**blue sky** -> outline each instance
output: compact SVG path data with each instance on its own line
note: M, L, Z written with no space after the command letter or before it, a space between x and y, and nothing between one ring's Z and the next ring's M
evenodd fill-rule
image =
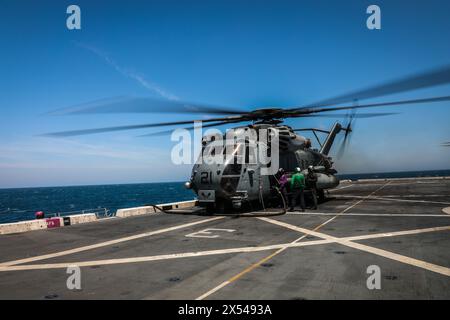
M147 123L191 118L185 115L150 114L122 114L62 116L47 116L45 112L100 99L125 95L147 97L170 98L250 109L268 106L286 107L300 105L436 67L450 64L450 43L448 39L450 2L445 1L206 1L12 1L2 1L0 13L0 109L0 187L38 186L166 181L182 181L189 177L190 165L176 166L170 163L170 150L174 144L169 137L136 137L153 130L128 131L58 139L36 136L48 132L106 126ZM445 169L450 168L450 149L438 146L442 142L450 140L450 102L425 105L403 106L388 109L402 114L386 118L358 119L349 150L334 166L342 173ZM450 86L439 87L385 97L381 100L448 95ZM380 5L382 17L382 30L371 31L366 28L366 8L371 4ZM80 5L82 15L82 30L66 29L66 7L71 4ZM286 120L295 127L330 127L333 119Z

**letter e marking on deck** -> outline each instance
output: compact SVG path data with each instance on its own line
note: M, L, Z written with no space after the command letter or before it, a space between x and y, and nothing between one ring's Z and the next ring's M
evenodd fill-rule
M219 235L215 234L213 234L214 230L216 232L227 232L229 233L237 231L233 229L222 229L212 228L208 228L203 230L186 235L185 234L186 237L203 238L219 238Z

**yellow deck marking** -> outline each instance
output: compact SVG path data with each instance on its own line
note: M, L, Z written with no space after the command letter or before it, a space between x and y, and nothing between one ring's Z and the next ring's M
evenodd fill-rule
M0 264L0 271L11 271L45 269L58 268L66 268L71 265L76 265L81 267L86 266L127 263L162 260L179 258L232 253L240 253L261 251L268 250L277 250L228 280L199 297L196 299L203 299L224 287L273 257L290 247L299 247L325 244L334 242L360 250L435 272L445 275L450 276L450 269L423 261L380 249L353 242L359 240L387 237L438 231L446 231L450 230L450 226L381 233L339 238L318 232L316 231L326 224L332 221L338 216L348 211L390 183L388 182L363 199L357 202L323 223L312 230L306 229L268 218L258 218L267 222L278 224L285 227L305 234L293 242L259 247L248 247L214 250L197 252L179 253L163 255L117 259L48 264L26 265L17 266L16 264L41 260L105 246L124 241L127 241L151 235L174 230L198 224L223 218L224 217L217 217L177 226L146 233L105 242L98 244L64 251L52 254L18 260ZM321 240L299 242L308 235L312 235L323 239Z
M261 220L288 228L289 229L304 233L308 233L326 240L333 240L338 243L343 245L378 255L400 262L418 267L425 269L448 276L450 276L450 268L448 268L423 261L398 254L384 250L353 242L347 239L341 239L324 234L313 231L275 220L267 218L260 218ZM432 228L430 229L443 230L449 230L448 226L443 228ZM411 231L413 232L405 232L405 234L413 234L418 232ZM358 238L358 237L353 237L354 240ZM369 239L367 235L365 239ZM364 239L364 238L359 237L360 239Z
M0 267L0 271L15 271L47 269L66 268L69 266L75 265L80 267L118 264L144 262L182 258L195 257L235 253L249 253L263 251L298 247L319 245L333 243L338 243L346 241L352 241L381 238L424 233L431 232L450 231L450 226L446 226L429 228L409 230L384 233L371 234L339 238L334 237L303 228L299 231L297 226L286 224L282 227L294 228L294 231L307 232L312 235L328 236L328 239L299 242L294 242L271 245L256 247L244 247L193 252L178 253L161 255L137 257L86 261L28 265L20 265ZM272 254L262 260L267 261Z
M71 254L94 249L112 245L124 242L138 239L172 231L193 226L220 219L224 217L215 217L211 218L189 223L166 228L125 237L94 244L62 251L38 256L0 263L0 267L12 266L14 265L37 261L52 258L58 257Z
M202 300L229 284L235 281L241 277L267 261L287 249L286 247L280 249L268 256L262 259L255 263L236 275L220 284L216 287L210 290L197 298L195 300ZM320 229L322 227L332 221L340 215L343 214L353 208L357 205L364 201L365 199L359 201L340 212L335 216L329 219L315 228L313 232ZM390 181L387 182L368 195L367 197L371 196L389 184L390 184ZM302 240L308 235L306 234L292 242L292 244L296 243ZM263 220L265 218L258 218Z
M241 253L262 251L273 250L286 247L290 245L290 243L283 244L280 244L257 247L242 247L238 248L222 249L203 251L178 253L161 255L111 259L87 261L71 262L56 263L25 265L4 266L0 266L0 272L11 271L37 270L42 269L51 269L66 268L69 266L75 266L82 267L102 265L122 264L129 263L143 262L184 258L205 256L235 253ZM313 241L309 241L296 244L299 246L309 246L330 243L330 240L317 240Z

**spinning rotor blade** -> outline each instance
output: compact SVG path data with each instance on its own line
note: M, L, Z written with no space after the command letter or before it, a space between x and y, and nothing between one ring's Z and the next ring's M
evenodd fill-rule
M398 93L445 84L450 83L450 66L447 66L431 70L395 80L393 81L352 92L316 102L305 107L313 107L330 106L342 103L371 98L374 98L391 94Z
M340 110L350 110L364 108L378 107L400 105L413 104L428 103L437 102L450 101L450 96L443 96L441 97L437 97L420 99L406 100L387 102L374 103L358 105L346 106L333 107L319 108L303 108L290 110L286 110L288 115L290 112L292 115L291 117L313 114L324 112L328 112Z
M351 117L352 119L357 118L370 118L380 116L382 116L395 115L400 113L371 113L355 114L354 112L354 114L350 116L347 114L326 114L308 115L304 117L331 117L329 118L338 117L344 117L348 119ZM329 134L331 132L328 130L321 129L315 128L299 128L297 129L293 129L293 131L313 131L325 133Z
M52 115L65 115L111 113L190 113L234 115L238 115L247 113L250 111L240 110L235 110L231 108L220 106L216 106L186 102L175 100L166 100L153 98L125 97L116 97L114 98L99 100L67 108L59 109L47 114Z
M166 126L186 124L190 124L195 121L208 122L214 122L221 121L225 123L232 123L238 120L246 121L246 119L238 116L239 117L230 117L198 120L178 121L174 122L156 123L150 124L132 125L111 127L99 128L87 129L68 131L59 132L44 134L44 136L57 137L63 137L74 136L99 133L118 131L138 129Z
M300 115L297 117L317 117L336 118L349 118L348 114L313 114L311 115ZM381 116L396 115L400 113L360 113L362 114L357 114L353 116L356 118L369 118Z
M100 113L150 113L154 112L167 113L214 114L231 115L226 117L201 120L196 120L210 123L214 122L218 125L248 121L262 121L270 123L286 118L313 117L342 117L343 115L325 113L341 110L353 110L364 108L450 101L450 96L445 96L429 98L386 102L368 103L360 105L350 105L332 106L346 102L377 97L407 91L450 83L450 65L446 67L418 74L405 78L346 94L305 106L286 109L278 108L257 109L252 111L231 109L226 107L192 103L175 100L166 100L151 98L121 97L97 101L80 105L70 108L60 109L50 113L54 115L66 115ZM160 123L99 128L69 131L46 134L46 136L62 137L107 132L186 124L192 124L195 120ZM368 113L351 116L349 127L354 118L368 118L386 115L390 115L394 113L382 113L374 114ZM347 130L346 136L351 131ZM344 140L348 142L345 136Z
M311 115L317 115L317 113L326 112L330 112L340 110L353 110L355 109L388 106L400 105L413 104L426 103L435 102L450 101L450 96L444 96L438 97L419 99L397 101L366 104L361 105L343 106L336 107L316 108L308 108L290 109L286 110L284 114L284 118L295 117L303 117Z
M348 116L348 123L346 127L341 129L345 131L345 134L340 146L340 147L337 153L337 159L341 159L347 147L350 143L351 137L350 133L354 130L354 119L358 117L357 116L353 110L352 114Z

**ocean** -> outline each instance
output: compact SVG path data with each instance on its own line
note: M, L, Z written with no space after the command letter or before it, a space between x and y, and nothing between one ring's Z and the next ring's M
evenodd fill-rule
M153 183L81 186L26 188L0 189L0 223L6 223L34 219L35 211L44 211L47 215L59 212L77 212L88 209L105 208L114 214L117 209L155 204L195 199L195 195L192 191L184 188L184 182L171 182L169 183ZM450 176L450 170L437 170L435 171L395 172L381 173L372 173L339 175L339 179L349 179L392 178L417 177Z
M82 186L54 187L24 188L0 189L0 223L4 223L34 219L34 215L36 211L42 211L47 215L60 212L75 212L87 209L105 208L114 213L117 209L141 206L148 204L156 204L187 200L191 200L195 198L194 192L185 188L183 182L172 182L168 183L153 183L131 184L104 185Z

